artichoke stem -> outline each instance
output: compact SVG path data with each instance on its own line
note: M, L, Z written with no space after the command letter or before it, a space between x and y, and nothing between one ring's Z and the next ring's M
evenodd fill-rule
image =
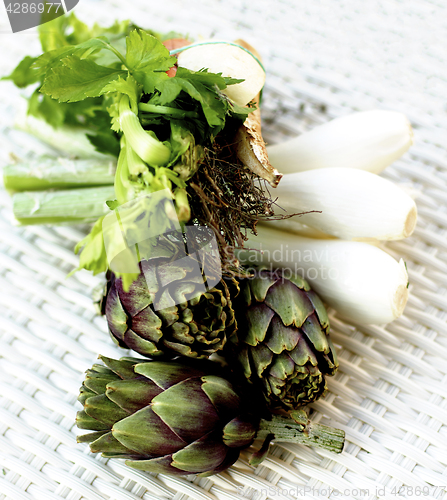
M274 435L274 442L283 442L320 447L339 454L343 449L345 438L345 434L343 430L319 424L308 422L304 426L288 418L272 415L271 420L261 419L257 434L257 438L265 438L269 435Z

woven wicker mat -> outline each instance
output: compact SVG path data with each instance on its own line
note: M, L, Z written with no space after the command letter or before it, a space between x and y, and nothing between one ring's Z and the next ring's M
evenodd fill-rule
M407 114L415 130L415 146L382 175L409 189L417 198L420 219L414 235L407 240L385 245L389 253L406 259L411 281L411 296L404 316L386 327L358 327L342 322L332 313L332 336L338 348L341 369L329 382L330 394L312 406L314 420L345 429L348 443L340 456L297 445L274 445L266 461L256 469L249 467L246 454L226 472L207 479L171 477L141 473L126 467L120 460L107 460L89 453L87 446L75 444L74 413L80 408L76 400L83 374L100 353L110 356L126 355L109 341L104 319L95 314L90 295L99 280L84 272L66 280L65 276L78 262L71 249L87 230L82 227L13 227L8 196L0 190L0 337L0 500L199 499L352 498L447 498L447 241L447 194L446 117L447 73L445 46L447 39L447 10L439 0L378 1L338 0L221 1L217 0L134 0L130 2L81 0L75 11L83 20L110 23L116 18L129 18L140 25L163 31L175 30L198 37L244 38L259 48L268 74L264 100L264 136L272 143L349 112L374 108L399 110ZM18 91L6 81L0 84L0 164L9 163L11 152L23 160L47 150L45 146L11 127L16 109L21 107ZM24 54L39 52L35 31L7 35L6 12L0 6L0 73L7 74Z

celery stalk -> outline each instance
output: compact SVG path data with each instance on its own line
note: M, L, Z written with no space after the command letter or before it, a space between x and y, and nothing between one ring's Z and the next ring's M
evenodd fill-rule
M115 198L114 186L103 186L99 187L47 191L28 191L15 193L12 197L13 205L13 213L18 222L22 224L48 224L71 223L86 223L93 222L103 215L107 214L109 210L105 202Z
M113 185L114 181L115 162L112 158L77 160L61 157L57 158L53 157L42 157L35 160L6 166L3 170L4 185L6 189L13 191L28 191L43 190L53 188L63 188Z
M15 124L15 128L30 134L47 144L56 150L62 152L66 155L81 158L111 158L111 156L103 154L97 151L87 138L86 133L92 133L87 129L83 130L79 128L65 125L56 129L44 120L35 117L31 115L24 115L17 118Z

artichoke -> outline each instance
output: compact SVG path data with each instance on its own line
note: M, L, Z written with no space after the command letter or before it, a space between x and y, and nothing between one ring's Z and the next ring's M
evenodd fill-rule
M209 361L185 360L181 363L174 361L143 360L128 358L116 360L100 356L105 365L96 364L89 370L80 391L79 400L85 408L76 415L78 428L94 431L78 437L78 442L88 442L93 453L101 452L107 458L127 458L126 464L139 470L177 475L196 473L206 475L218 473L233 464L237 459L241 450L249 446L255 437L265 438L262 454L254 459L259 461L272 438L298 443L314 444L340 453L344 442L344 432L317 424L299 425L289 419L277 417L272 420L260 419L263 409L251 395L242 394L241 388L224 377L219 364Z
M329 321L324 305L305 280L297 276L285 278L283 270L259 270L254 278L244 280L241 285L241 293L234 302L238 327L227 346L227 357L238 361L231 361L245 376L251 382L261 387L270 410L295 410L302 406L315 401L327 391L325 375L333 375L339 366L334 348L329 337Z
M104 307L110 334L119 346L133 350L144 356L155 358L160 357L170 358L180 355L196 358L206 358L223 347L227 339L227 335L235 326L235 319L227 285L222 279L217 285L210 289L205 288L205 279L197 270L190 259L183 259L176 261L164 258L156 258L140 261L140 274L127 291L124 290L122 279L111 275Z

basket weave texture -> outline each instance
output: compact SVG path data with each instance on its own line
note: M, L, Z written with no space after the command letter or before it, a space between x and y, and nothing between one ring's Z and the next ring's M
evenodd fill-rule
M145 474L128 468L119 460L107 460L89 453L88 445L76 445L75 412L81 408L76 400L84 371L94 363L98 353L116 358L128 354L111 343L104 320L95 313L90 294L100 280L83 271L66 280L67 273L78 264L72 249L85 233L86 227L14 227L8 195L0 190L0 500L95 500L176 499L217 500L295 498L374 498L418 497L447 499L447 157L445 150L447 139L447 60L442 41L447 39L447 8L438 0L381 1L333 0L218 1L180 0L118 2L114 0L81 0L75 13L86 22L112 23L116 18L128 18L145 27L164 32L173 30L197 37L244 38L261 52L268 77L263 97L263 132L268 142L274 143L351 112L376 108L402 111L409 117L415 132L415 146L382 174L415 195L419 213L417 229L409 239L383 245L394 257L406 259L411 282L410 297L404 316L385 327L363 327L345 323L331 313L332 338L338 349L340 368L336 376L328 380L329 394L312 406L313 420L346 430L346 448L340 456L298 445L274 445L262 466L250 468L246 451L230 470L206 479L192 476L184 478ZM25 106L18 90L9 82L0 82L0 166L11 162L11 154L23 160L51 150L13 127L14 115ZM25 54L38 54L39 47L35 30L8 35L6 13L0 9L0 72L7 75Z

